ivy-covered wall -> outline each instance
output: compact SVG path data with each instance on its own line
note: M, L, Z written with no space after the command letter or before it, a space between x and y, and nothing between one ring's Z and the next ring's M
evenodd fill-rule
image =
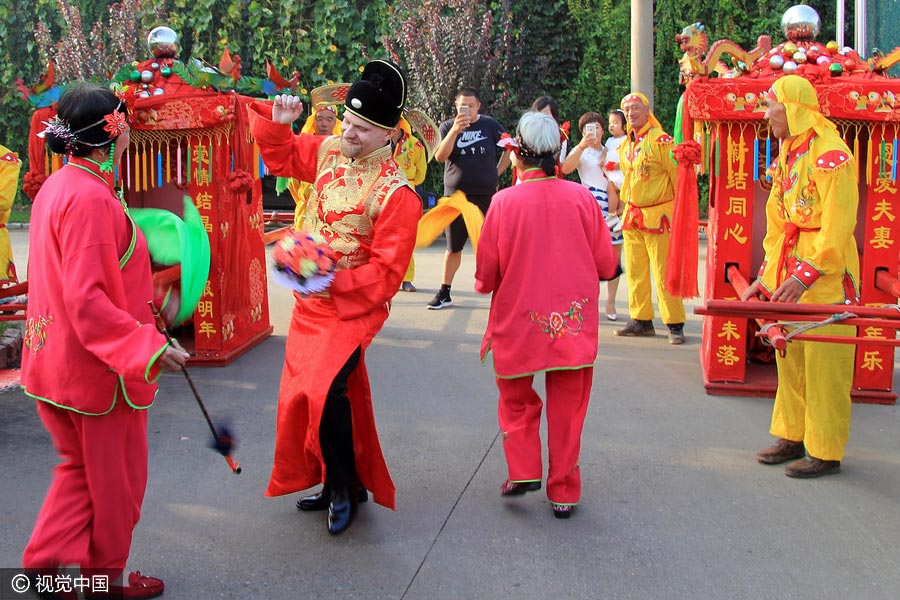
M703 22L711 42L726 37L750 49L762 33L781 40L780 16L793 2L786 0L719 0L707 3L684 0L656 0L653 48L630 48L630 3L613 0L254 0L5 0L0 6L0 141L27 159L27 136L31 106L22 100L16 84L17 77L29 86L38 82L51 58L63 63L78 60L73 44L84 54L81 69L92 70L97 81L106 80L119 65L147 57L146 34L155 25L168 25L182 36L181 60L194 56L216 66L224 48L241 57L242 73L264 78L267 59L288 79L297 70L302 93L331 81L353 81L369 57L390 56L401 61L411 74L411 105L427 110L437 123L449 115L455 89L469 84L483 91L486 111L510 127L538 95L551 95L559 101L562 119L574 122L588 109L603 113L616 106L630 86L630 60L633 52L654 52L655 112L663 124L671 130L679 94L677 62L681 54L674 37L686 24ZM822 18L821 40L834 39L834 4L830 2L811 2ZM435 166L427 182L428 189L440 190L440 167ZM68 64L56 71L62 79L78 71ZM848 13L847 28L852 32L853 16Z

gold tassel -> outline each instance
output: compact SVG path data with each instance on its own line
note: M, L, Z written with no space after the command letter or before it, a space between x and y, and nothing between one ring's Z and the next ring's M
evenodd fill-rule
M871 125L868 129L868 136L866 152L866 169L865 178L867 186L871 185L872 170L873 147L873 141L872 139L874 131Z
M157 182L156 172L156 168L155 151L151 141L150 148L150 174L149 183L150 187L155 187Z
M144 145L143 149L143 165L142 163L143 174L142 178L143 184L143 191L149 191L148 175L150 171L148 164L149 162L149 155L152 149Z
M140 149L137 147L135 147L134 158L134 191L138 193L141 191L140 162Z

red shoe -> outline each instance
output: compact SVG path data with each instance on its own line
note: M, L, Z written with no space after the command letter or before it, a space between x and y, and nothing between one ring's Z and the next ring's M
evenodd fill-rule
M128 579L129 586L108 585L108 590L103 591L97 590L85 591L84 596L86 600L115 599L144 599L153 598L161 595L164 591L164 582L160 579L152 577L144 576L138 571L129 574Z

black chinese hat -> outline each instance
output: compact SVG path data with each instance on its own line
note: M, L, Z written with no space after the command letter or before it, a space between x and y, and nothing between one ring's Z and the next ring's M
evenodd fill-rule
M360 79L350 87L345 100L345 110L364 120L382 128L390 129L398 124L407 97L406 78L401 68L392 62L385 60L373 60L365 66Z

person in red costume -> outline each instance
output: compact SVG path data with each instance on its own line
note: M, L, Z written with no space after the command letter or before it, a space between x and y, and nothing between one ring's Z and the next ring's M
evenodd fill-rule
M407 94L405 76L397 65L380 59L367 64L360 79L348 90L341 136L323 137L292 134L289 124L302 115L302 105L296 96L275 96L274 103L258 102L250 106L250 126L267 166L275 174L314 182L303 225L305 231L323 236L338 257L335 277L327 291L307 296L297 295L286 347L285 363L280 386L274 464L266 496L276 496L297 492L324 483L320 492L300 499L296 505L302 510L328 510L328 532L339 535L351 525L359 502L366 501L370 489L375 502L394 509L395 489L382 453L375 426L370 389L365 364L365 351L388 317L390 299L397 292L412 255L421 208L420 199L392 157L391 134L398 123Z
M48 574L64 566L79 565L82 575L107 577L108 589L85 589L85 597L150 598L164 593L163 581L134 572L123 582L133 531L139 519L148 476L147 409L153 403L161 370L178 371L189 356L179 347L172 347L156 328L148 301L154 299L148 245L113 186L113 168L130 142L126 107L109 89L73 85L63 94L44 134L49 149L69 157L66 165L47 179L34 200L30 222L29 292L21 376L24 393L35 399L38 413L63 461L58 465L22 560L27 571Z
M509 477L501 487L502 496L517 496L540 489L542 477L540 428L542 401L532 386L535 373L545 372L549 461L547 493L556 517L568 519L580 499L581 484L579 464L581 433L588 405L598 345L599 311L599 280L615 278L620 273L600 204L584 186L554 177L560 145L558 124L548 115L530 111L519 120L518 151L523 183L495 193L481 233L476 260L476 292L493 293L487 329L482 343L481 358L493 351L493 363L499 394L499 420ZM554 285L547 285L547 273L554 273Z

